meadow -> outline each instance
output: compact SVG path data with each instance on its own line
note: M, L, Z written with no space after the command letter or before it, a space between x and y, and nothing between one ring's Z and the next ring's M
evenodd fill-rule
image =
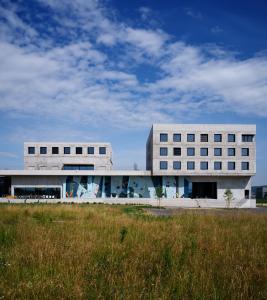
M218 214L211 210L207 213L201 215L195 210L187 210L172 217L158 217L150 215L141 207L130 206L86 205L0 205L0 299L228 299L267 299L267 215L239 210L232 210Z

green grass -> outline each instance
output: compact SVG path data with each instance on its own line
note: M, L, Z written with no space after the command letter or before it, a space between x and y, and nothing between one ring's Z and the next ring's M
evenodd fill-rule
M199 214L194 210L189 210L172 217L157 217L148 215L141 206L75 205L0 205L0 299L228 299L267 299L267 264L267 215L234 210L222 215L214 214L212 210L206 214Z

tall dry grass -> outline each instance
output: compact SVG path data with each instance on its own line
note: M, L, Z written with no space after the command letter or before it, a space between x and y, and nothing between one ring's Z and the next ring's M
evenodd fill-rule
M267 282L266 273L267 251L266 247L267 229L267 216L235 211L222 215L211 213L202 215L189 211L170 218L160 218L146 215L139 209L125 206L83 205L1 205L0 210L0 299L267 299Z

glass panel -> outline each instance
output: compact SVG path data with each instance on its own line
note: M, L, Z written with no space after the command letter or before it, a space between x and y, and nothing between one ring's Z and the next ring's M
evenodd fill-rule
M161 133L160 136L160 142L167 142L168 140L168 134L164 133Z
M173 142L181 142L181 134L179 134L175 133L174 135L173 133Z

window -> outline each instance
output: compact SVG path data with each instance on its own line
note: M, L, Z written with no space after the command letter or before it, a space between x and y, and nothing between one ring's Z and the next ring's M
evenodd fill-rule
M181 168L181 161L173 161L173 169L176 170L180 170Z
M249 190L246 190L244 191L245 199L249 199L249 193L250 195Z
M63 170L94 170L94 165L64 165L63 168Z
M47 154L47 147L40 147L40 154Z
M235 148L228 148L228 156L235 156Z
M166 170L168 167L168 162L166 161L160 161L160 169L162 170Z
M181 134L179 134L175 133L174 135L173 133L173 142L181 142Z
M83 152L83 148L81 147L76 147L76 154L82 154Z
M181 148L175 148L177 147L173 148L173 155L176 156L181 156Z
M167 156L168 154L168 148L166 147L161 147L160 150L160 156Z
M254 135L242 135L242 142L253 142L254 138Z
M187 148L187 156L195 156L195 148Z
M161 133L160 136L160 142L167 142L168 140L168 134L164 133Z
M242 170L249 170L249 162L242 162L242 166L241 164Z
M204 161L200 162L200 169L203 170L208 170L208 162L202 162Z
M59 148L57 147L52 147L52 154L59 154Z
M68 155L69 153L70 155L70 147L64 147L64 154Z
M188 161L187 164L187 169L190 170L194 170L195 168L195 162L191 161Z
M28 154L35 154L35 147L28 147Z
M228 134L228 142L235 142L235 134Z
M214 170L221 170L222 168L222 163L217 161L215 162L214 163Z
M194 142L195 140L195 134L187 134L187 142Z
M222 142L222 134L214 134L214 142Z
M201 134L200 138L201 142L208 142L208 134Z
M106 154L106 147L99 147L99 154L104 155Z
M214 148L214 156L222 156L222 148Z
M228 170L235 170L235 162L228 162Z
M88 147L87 151L89 155L90 154L94 154L94 147Z
M201 148L200 151L200 155L203 156L208 156L208 148Z
M249 156L249 148L242 148L242 151L241 152L242 156Z

